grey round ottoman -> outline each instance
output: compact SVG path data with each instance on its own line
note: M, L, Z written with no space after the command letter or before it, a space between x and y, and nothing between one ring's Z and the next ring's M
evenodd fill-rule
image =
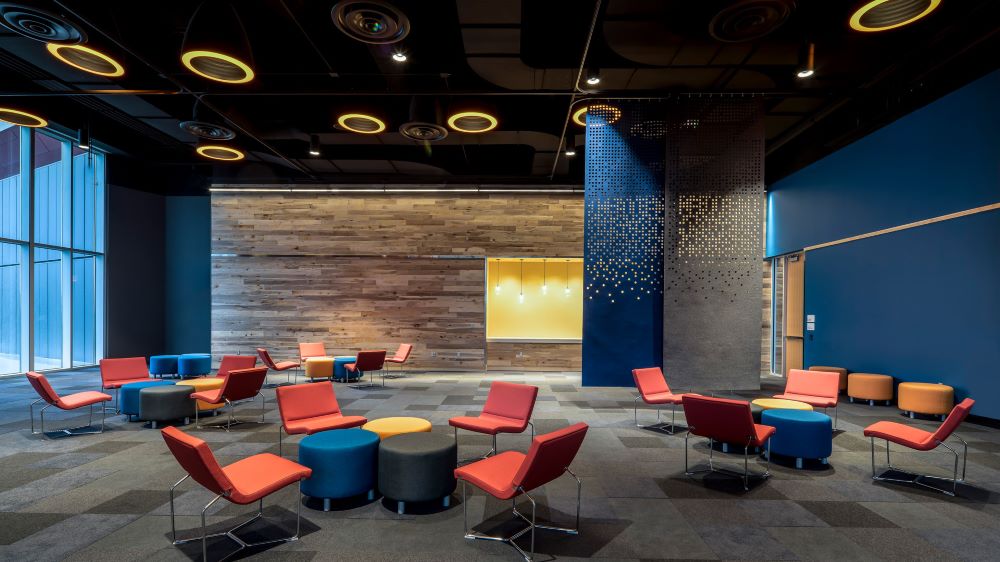
M450 494L457 488L454 473L457 463L457 448L453 437L424 432L397 435L385 439L380 443L378 458L378 486L381 493L387 498L397 501L397 513L404 514L405 502L420 502L441 499L444 507L450 506Z
M195 401L189 397L195 388L187 385L162 385L142 389L139 394L139 420L151 422L151 427L155 429L158 422L165 422L183 419L185 424L189 423L189 418L195 415Z

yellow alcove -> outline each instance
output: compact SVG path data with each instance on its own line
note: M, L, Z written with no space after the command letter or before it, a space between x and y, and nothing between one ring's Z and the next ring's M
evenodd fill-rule
M487 263L487 339L497 341L511 340L524 341L556 341L579 342L582 337L582 312L583 266L582 259L552 258L488 258Z

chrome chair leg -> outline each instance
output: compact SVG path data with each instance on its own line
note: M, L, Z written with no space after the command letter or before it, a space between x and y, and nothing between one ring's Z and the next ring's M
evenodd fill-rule
M102 418L100 429L94 428L93 422L94 404L89 404L88 409L89 415L88 420L88 424L84 426L65 428L54 430L54 433L61 433L68 436L75 436L104 433L107 408L101 405ZM44 413L53 404L47 404L39 409L40 423L40 431L36 431L34 425L34 406L43 401L42 399L38 399L29 404L29 408L30 430L32 435L44 435L48 433L45 427Z
M643 396L637 395L634 399L634 422L637 428L660 432L670 435L674 435L677 431L676 420L676 404L671 404L671 419L669 429L663 427L661 420L661 409L658 405L654 405L657 415L657 419L655 424L647 425L641 425L638 421L637 412L638 406L638 402Z
M889 441L886 440L887 469L880 474L876 474L874 444L874 437L871 438L872 456L872 479L878 481L913 484L937 491L952 497L957 497L957 484L966 480L967 444L963 438L956 436L964 444L964 459L962 463L962 478L958 478L959 466L959 455L957 450L942 441L937 441L937 445L943 447L953 454L954 458L953 469L953 475L951 479L944 477L915 473L900 469L892 466L889 453ZM951 490L930 484L926 480L940 480L951 484ZM892 472L899 473L906 478L893 477L887 476Z

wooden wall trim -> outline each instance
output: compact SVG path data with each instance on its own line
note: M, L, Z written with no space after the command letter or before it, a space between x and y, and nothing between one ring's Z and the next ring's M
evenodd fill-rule
M945 221L981 213L1000 209L1000 202L983 206L905 224L880 230L806 247L804 251L810 251L851 242L864 239L883 235Z

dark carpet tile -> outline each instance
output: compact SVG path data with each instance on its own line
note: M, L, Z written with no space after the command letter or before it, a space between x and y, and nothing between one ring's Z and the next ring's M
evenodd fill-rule
M50 468L33 468L29 470L25 469L13 469L0 471L4 475L0 479L0 492L5 491L12 490L40 479L57 474L64 471L66 469Z
M40 530L55 524L69 517L70 514L26 513L0 512L0 545L9 545L35 533Z
M476 404L476 401L473 395L447 395L441 404L444 405L469 405Z
M404 410L409 411L436 411L438 407L437 405L415 404L405 406Z
M104 441L76 450L79 452L88 452L114 454L131 448L143 444L142 442L122 441ZM137 424L129 424L132 425L139 425Z
M658 484L668 498L711 499L721 499L732 498L781 500L786 499L784 495L760 480L750 482L750 490L745 492L741 479L723 474L700 474L690 477L669 478L657 480Z
M847 501L838 502L832 501L798 501L797 503L833 527L887 528L898 527L892 522L856 503Z
M85 513L110 514L145 514L164 504L169 502L169 492L165 490L133 490L121 494L114 498L91 508Z
M663 439L655 437L640 437L618 436L619 440L628 448L667 448L667 446Z
M554 392L567 393L574 392L578 389L572 385L567 385L551 384L550 389Z

